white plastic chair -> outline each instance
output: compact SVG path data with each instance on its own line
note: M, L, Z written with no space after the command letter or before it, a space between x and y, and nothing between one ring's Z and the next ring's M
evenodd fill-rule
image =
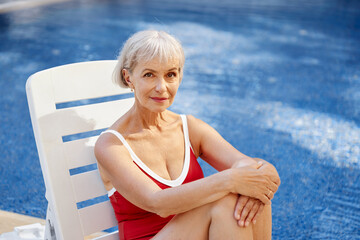
M96 165L96 161L93 151L93 147L100 131L108 127L132 106L134 99L129 90L120 88L112 83L111 77L116 61L96 61L71 64L57 67L38 72L29 77L26 84L26 90L32 123L46 189L46 197L48 204L45 239L70 240L83 239L87 236L108 229L117 225L114 213L110 203L106 197L107 193L102 183ZM105 201L81 208L82 202L99 197ZM118 239L118 231L95 238L105 240ZM131 97L126 99L110 100L106 96L121 96ZM84 168L85 172L76 175L73 173ZM88 165L94 169L87 172Z

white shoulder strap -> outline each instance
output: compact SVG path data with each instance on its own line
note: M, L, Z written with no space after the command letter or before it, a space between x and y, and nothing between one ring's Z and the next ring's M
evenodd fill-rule
M185 140L189 147L190 145L190 143L188 130L187 119L186 115L181 114L181 116L180 114L182 120L183 126L183 131Z
M101 133L101 134L108 133L106 132L114 134L123 144L129 152L133 160L135 160L135 158L137 158L135 153L133 151L130 146L122 135L118 132L114 130L108 129L110 130L107 130Z

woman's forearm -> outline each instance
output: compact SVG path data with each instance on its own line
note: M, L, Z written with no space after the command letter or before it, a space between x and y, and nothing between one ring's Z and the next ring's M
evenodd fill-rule
M188 211L195 208L215 201L225 196L230 193L240 194L258 199L265 204L270 204L271 202L267 195L270 191L275 192L278 187L267 174L260 170L262 163L256 163L245 167L231 168L220 172L205 178L176 187L153 192L152 194L148 195L147 203L150 203L147 210L154 212L163 217Z
M149 197L148 202L151 202L150 211L154 212L162 217L164 217L184 212L215 201L225 196L233 191L233 172L229 169L198 180L175 187L162 190L156 192Z
M236 159L235 160L232 166L230 167L235 168L236 168L252 165L258 163L260 159L248 157L249 156L246 156Z

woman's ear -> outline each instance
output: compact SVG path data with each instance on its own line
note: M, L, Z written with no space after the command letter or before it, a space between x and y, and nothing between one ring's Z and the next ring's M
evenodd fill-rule
M130 80L130 74L128 70L127 69L123 69L122 72L123 77L128 85L130 88L132 84Z

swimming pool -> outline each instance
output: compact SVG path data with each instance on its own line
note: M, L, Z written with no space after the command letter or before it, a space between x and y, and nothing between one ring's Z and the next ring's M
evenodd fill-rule
M45 192L25 96L25 82L29 75L43 69L69 63L93 60L114 59L122 43L133 32L147 28L163 29L177 36L185 47L186 61L184 79L172 109L180 113L192 114L214 126L224 137L245 154L266 159L276 166L283 182L273 201L273 239L360 239L360 30L360 3L355 1L305 1L301 3L282 0L256 1L194 1L186 0L169 2L164 0L146 1L107 1L75 1L0 15L0 108L1 120L0 209L43 217L46 209ZM203 164L206 174L214 173L212 169Z

